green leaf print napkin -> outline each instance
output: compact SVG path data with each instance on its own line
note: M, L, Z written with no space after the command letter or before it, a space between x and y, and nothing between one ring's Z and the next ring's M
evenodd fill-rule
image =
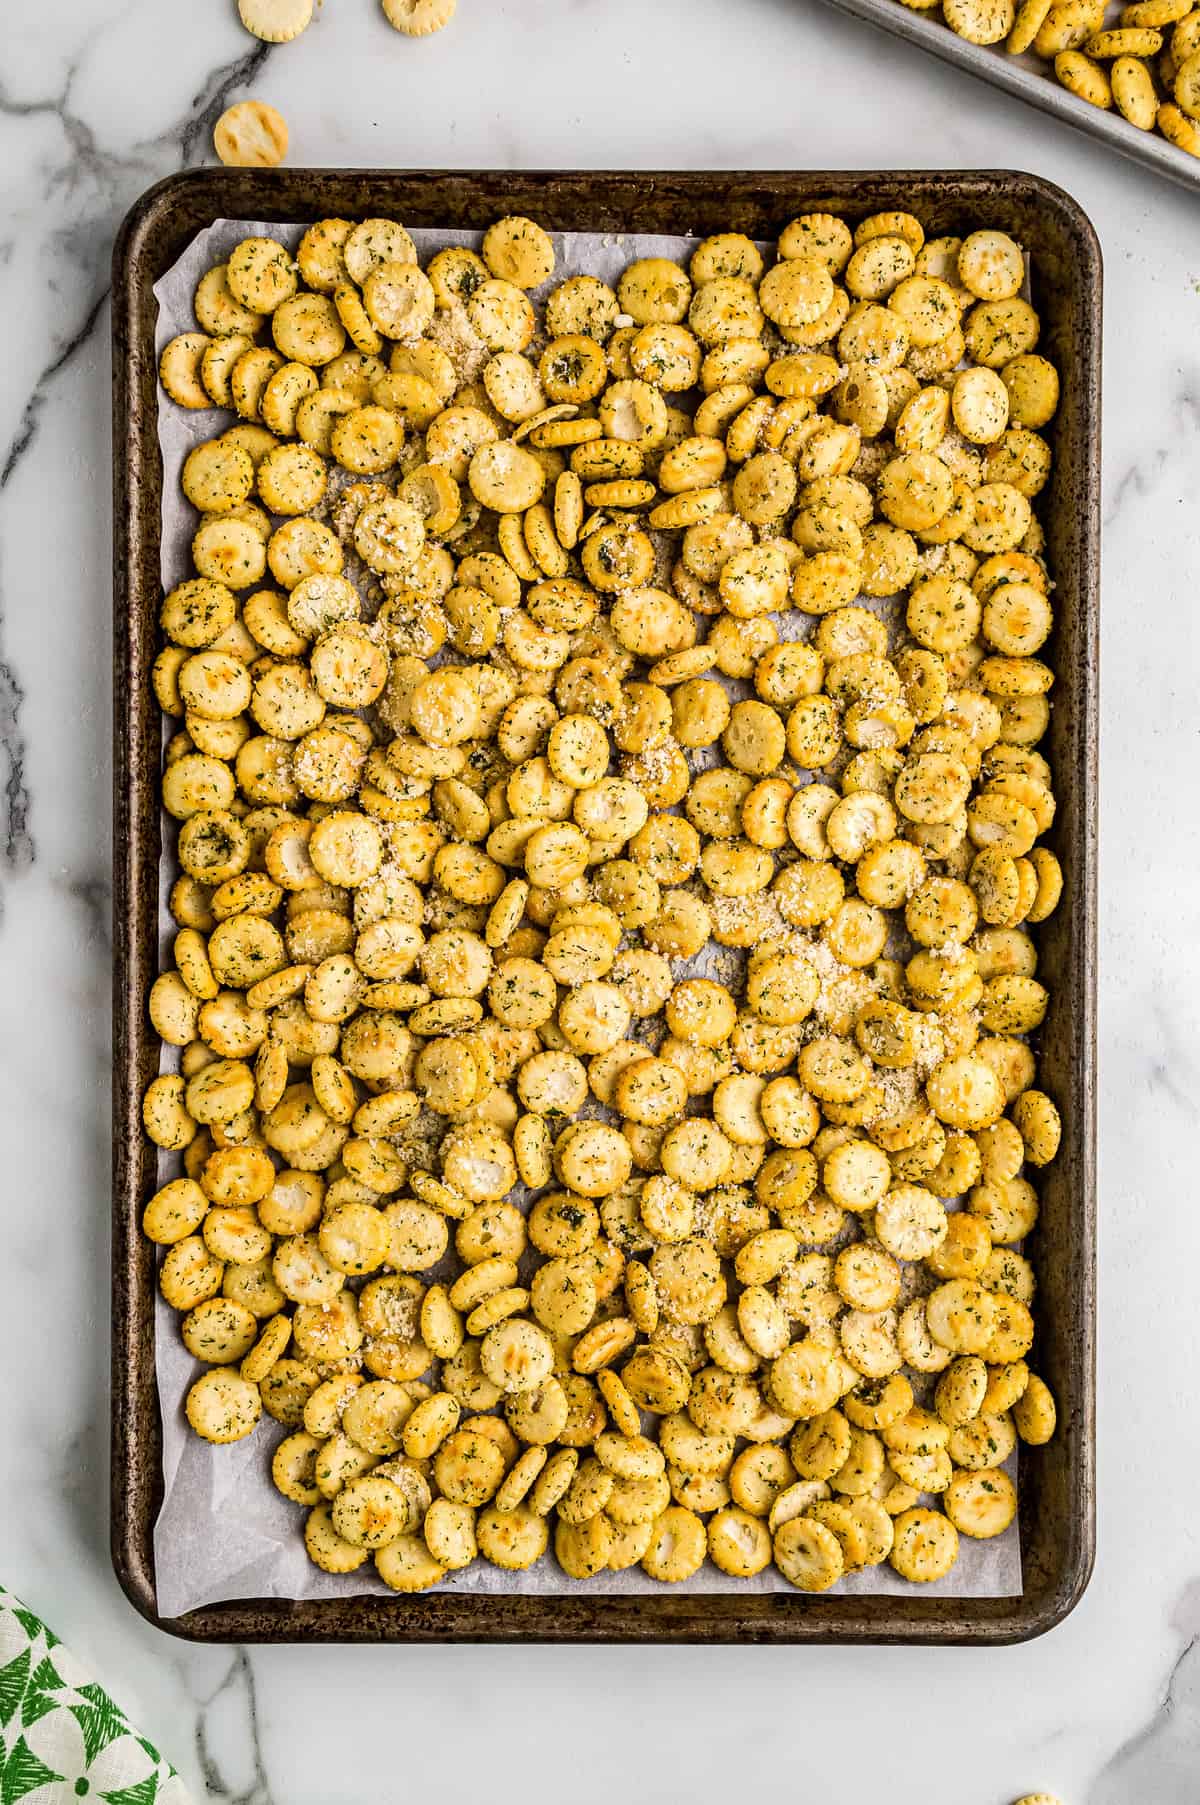
M66 1805L80 1800L103 1801L107 1805L188 1805L188 1794L174 1768L133 1727L105 1690L89 1678L77 1661L41 1621L0 1585L0 1805Z

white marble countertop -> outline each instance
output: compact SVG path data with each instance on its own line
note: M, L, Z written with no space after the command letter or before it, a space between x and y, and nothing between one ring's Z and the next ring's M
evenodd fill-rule
M204 1798L245 1805L349 1805L476 1791L507 1801L717 1798L748 1783L841 1804L995 1805L1040 1788L1078 1805L1182 1805L1200 1798L1200 1525L1195 1508L1200 1214L1195 1205L1200 874L1196 773L1200 739L1200 213L1195 199L1008 97L808 0L465 0L441 37L413 44L388 31L371 0L333 0L296 44L268 52L243 35L230 0L44 0L6 8L0 81L0 1145L6 1149L0 1209L7 1280L0 1324L0 1444L5 1483L0 1572L103 1677ZM109 569L108 261L115 227L138 191L168 172L210 160L210 126L223 104L252 91L288 115L294 164L669 167L1018 166L1055 179L1077 196L1097 223L1106 257L1100 1420L1100 1546L1092 1588L1067 1624L1032 1645L999 1651L728 1649L194 1649L152 1631L120 1594L107 1560Z

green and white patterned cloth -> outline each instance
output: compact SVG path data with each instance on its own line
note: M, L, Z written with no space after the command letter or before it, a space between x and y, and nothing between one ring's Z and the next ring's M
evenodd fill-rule
M0 1805L73 1805L80 1800L104 1801L104 1805L188 1805L188 1794L176 1771L130 1723L106 1691L92 1680L55 1635L29 1610L0 1585Z

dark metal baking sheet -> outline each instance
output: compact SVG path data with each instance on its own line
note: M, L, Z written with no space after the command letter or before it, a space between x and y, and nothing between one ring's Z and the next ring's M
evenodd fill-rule
M210 170L170 178L144 194L126 219L114 249L114 935L112 1443L111 1538L115 1571L132 1603L151 1621L179 1636L216 1641L405 1641L458 1640L1006 1643L1043 1633L1073 1609L1090 1576L1094 1550L1094 1442L1097 739L1101 258L1093 227L1069 195L1035 176L1010 172L512 173ZM1028 1249L1039 1277L1038 1359L1061 1405L1059 1434L1021 1462L1019 1507L1024 1592L1013 1598L753 1594L473 1595L437 1592L412 1597L228 1601L165 1620L156 1609L152 1531L162 1492L160 1422L154 1375L154 1251L139 1231L142 1209L155 1187L155 1150L142 1131L139 1099L159 1060L144 1001L157 967L160 725L148 678L156 649L161 501L153 286L195 233L221 216L281 220L390 214L416 225L482 228L502 213L526 212L553 230L700 233L731 229L770 239L799 211L829 210L852 219L890 207L914 211L931 236L989 225L1011 231L1032 254L1033 297L1043 321L1043 347L1063 373L1062 403L1052 429L1054 475L1043 498L1058 623L1047 653L1057 672L1050 740L1059 807L1051 842L1065 868L1064 904L1039 931L1039 961L1053 998L1040 1038L1041 1081L1061 1105L1063 1148L1042 1182L1042 1217Z

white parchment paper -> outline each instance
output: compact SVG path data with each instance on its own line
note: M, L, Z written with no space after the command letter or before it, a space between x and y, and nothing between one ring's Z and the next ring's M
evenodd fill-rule
M298 1600L359 1594L390 1595L369 1564L351 1577L328 1576L309 1563L302 1540L302 1511L278 1494L270 1479L270 1458L286 1431L265 1417L253 1436L221 1448L201 1441L189 1429L182 1410L185 1393L200 1369L182 1345L176 1315L159 1297L156 1303L156 1370L163 1435L164 1498L154 1537L158 1609L168 1618L216 1601L260 1597ZM219 409L191 412L173 405L160 393L158 428L163 467L161 574L165 589L192 574L188 551L198 518L179 488L182 463L191 448L234 422ZM294 249L304 226L220 220L198 235L154 289L159 305L156 350L181 331L196 330L191 299L200 277L248 234L271 236ZM568 1583L549 1554L536 1567L520 1574L504 1573L481 1560L444 1581L444 1588L483 1593L652 1593L660 1588L638 1569ZM570 274L588 272L612 283L635 256L665 256L686 261L696 241L660 235L555 234L556 267L551 286ZM920 1590L942 1596L1005 1597L1021 1593L1021 1556L1016 1523L1002 1536L984 1543L961 1538L959 1559L949 1575ZM743 1590L790 1593L801 1610L804 1601L773 1568L752 1579L733 1580L708 1563L679 1589L701 1594ZM886 1565L845 1578L836 1590L864 1594L902 1594L914 1589ZM454 229L412 229L421 261L446 244L478 246L480 234ZM160 871L161 931L165 963L174 928L165 901L177 869L169 846ZM178 1161L163 1155L159 1183L178 1174ZM175 1051L164 1049L164 1070ZM1016 1455L1007 1469L1016 1479Z

